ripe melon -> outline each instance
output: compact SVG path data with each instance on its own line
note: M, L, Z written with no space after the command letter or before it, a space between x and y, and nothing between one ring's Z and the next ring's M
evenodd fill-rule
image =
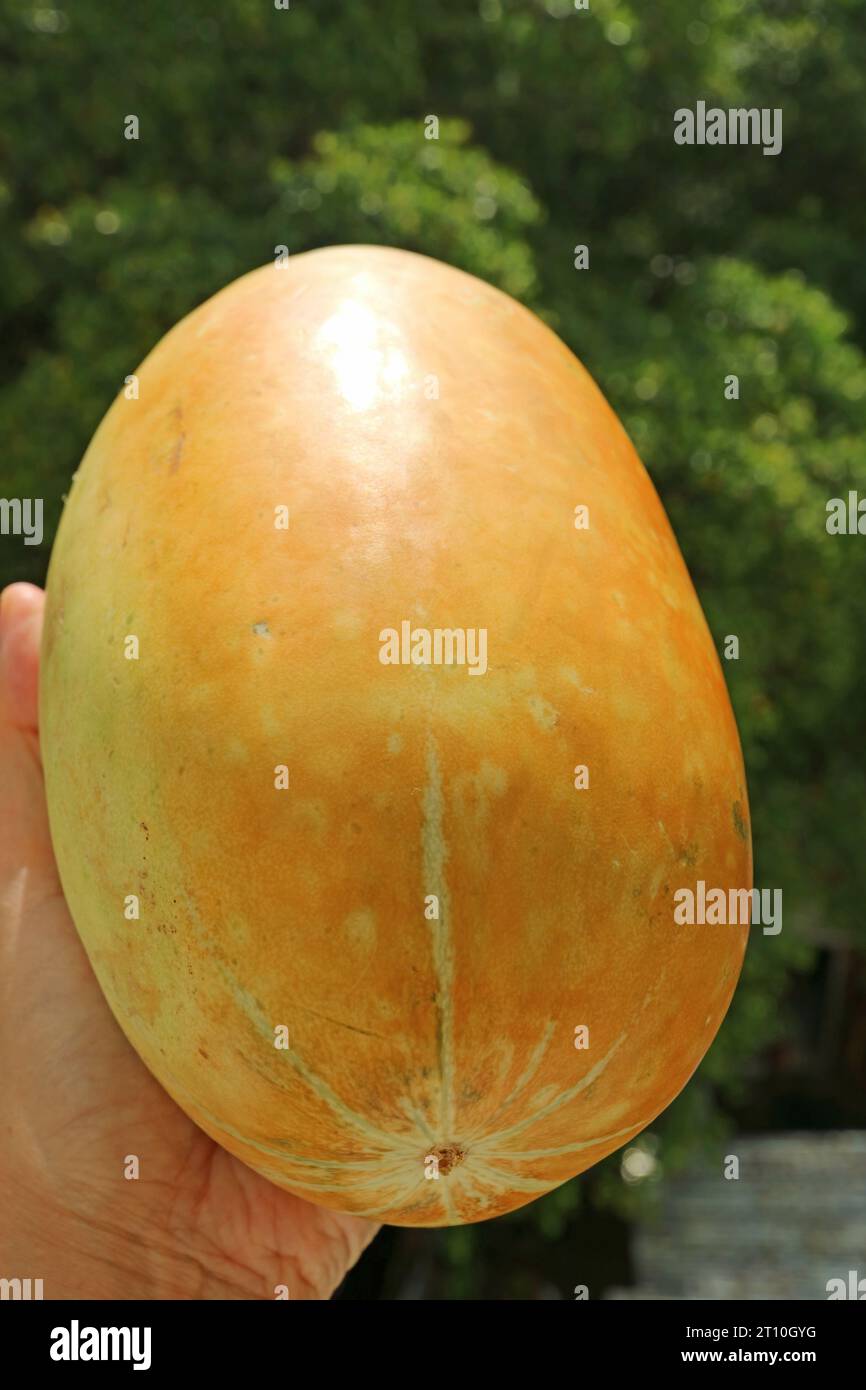
M636 1136L679 1092L707 1050L731 1001L748 928L675 924L677 889L751 887L747 798L739 741L717 654L666 516L630 441L583 366L535 316L496 289L434 260L392 249L348 246L308 253L246 275L187 316L156 347L97 428L66 505L50 569L41 694L43 751L53 840L69 906L106 998L133 1046L180 1106L221 1145L277 1184L325 1206L415 1227L468 1223L511 1211L563 1182Z

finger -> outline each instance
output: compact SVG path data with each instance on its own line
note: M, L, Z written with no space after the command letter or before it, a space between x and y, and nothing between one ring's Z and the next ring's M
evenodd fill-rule
M23 583L10 585L0 597L0 906L8 910L16 906L18 915L26 906L44 901L60 892L50 838L38 744L38 668L44 594L35 586Z
M45 597L43 591L28 583L16 583L7 587L0 596L0 719L19 731L35 734L38 726L38 683L39 653Z

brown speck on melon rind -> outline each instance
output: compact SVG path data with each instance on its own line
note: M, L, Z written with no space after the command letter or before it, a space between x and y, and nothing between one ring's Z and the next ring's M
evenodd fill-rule
M748 829L743 817L741 803L738 801L732 805L732 815L734 828L738 836L745 842L748 840Z
M175 473L180 465L182 455L185 442L185 435L182 431L178 437L174 446L171 458L169 469L169 473Z

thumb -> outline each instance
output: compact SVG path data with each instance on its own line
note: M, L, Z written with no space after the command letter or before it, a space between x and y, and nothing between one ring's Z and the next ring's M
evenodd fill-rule
M38 676L39 652L45 596L42 590L28 583L16 583L7 587L0 595L0 715L4 722L24 733L36 734L38 725Z
M41 590L31 584L17 583L6 588L0 596L0 896L15 891L19 907L35 905L60 891L49 831L38 739L38 687L39 655L45 595Z

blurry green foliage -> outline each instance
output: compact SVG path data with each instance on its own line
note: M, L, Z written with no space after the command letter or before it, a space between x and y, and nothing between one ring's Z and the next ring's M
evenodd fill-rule
M862 539L826 535L825 502L862 484L866 377L866 201L866 33L860 0L667 0L658 4L595 0L582 12L567 0L430 0L424 5L297 0L280 12L265 0L166 0L109 9L93 0L47 5L0 0L0 416L3 495L44 496L52 531L64 489L95 426L126 375L176 319L239 274L289 250L357 240L401 245L456 263L525 300L551 323L591 369L632 435L666 504L720 648L726 633L740 636L740 661L725 664L747 758L759 883L785 889L785 931L772 939L754 933L741 986L720 1036L692 1083L651 1129L662 1177L702 1145L716 1154L755 1055L784 1028L788 980L810 964L801 926L823 922L863 943L865 886L863 753L866 596ZM783 108L784 152L772 159L753 148L674 146L673 111L703 98L711 104ZM508 1230L560 1239L585 1191L627 1213L646 1206L656 1180L624 1183L618 1153L591 1175L508 1219ZM478 1232L439 1235L451 1297L470 1297L478 1286ZM40 551L3 538L0 579L42 578L52 534ZM590 270L573 269L574 246L590 246ZM140 140L122 138L127 114L140 117ZM424 140L424 118L440 117L440 140ZM724 379L739 375L740 400L725 400Z

